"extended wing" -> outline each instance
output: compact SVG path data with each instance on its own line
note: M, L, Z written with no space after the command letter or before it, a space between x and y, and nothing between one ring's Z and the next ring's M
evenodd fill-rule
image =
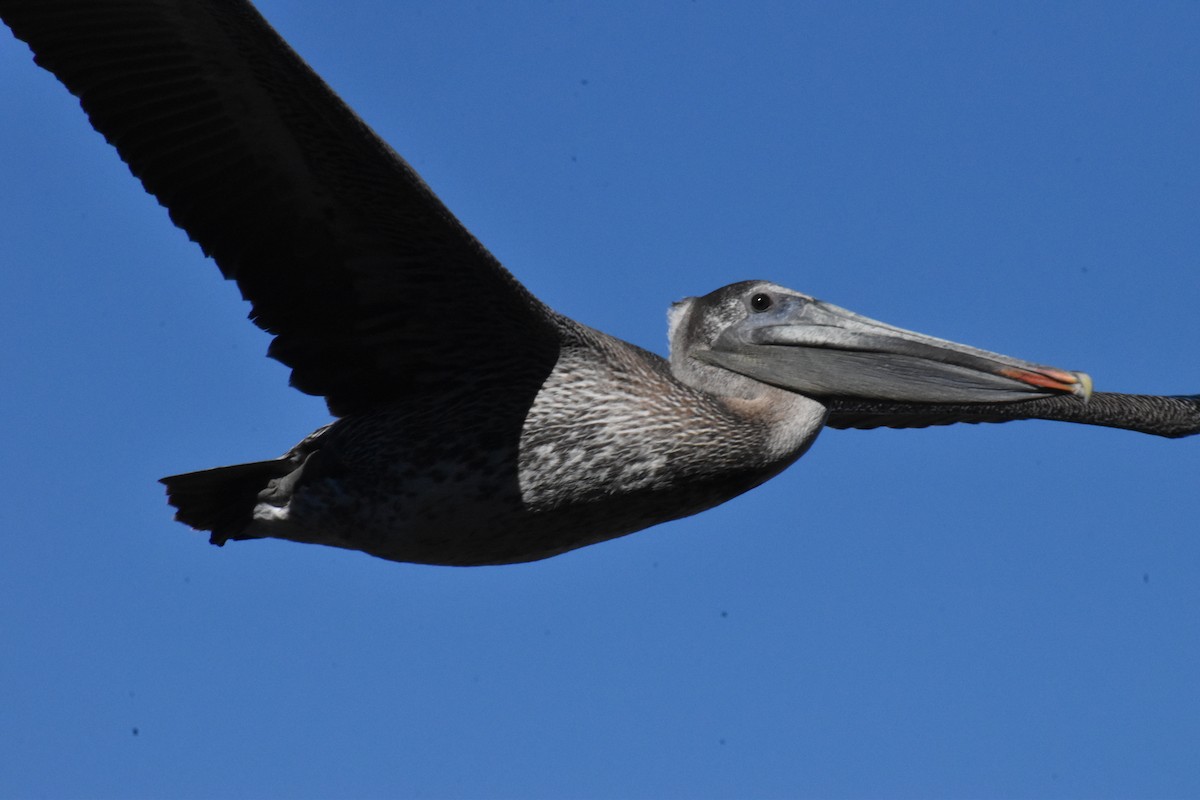
M519 284L451 214L416 173L335 94L245 0L0 0L0 17L33 49L36 62L56 75L80 101L95 128L114 145L131 170L252 303L252 320L275 336L269 353L292 368L291 384L305 392L325 396L333 414L345 414L403 397L407 393L464 381L479 389L537 386L557 357L560 319Z
M838 397L825 400L831 412L826 425L835 428L916 428L957 423L1003 422L1024 419L1045 419L1120 428L1177 439L1200 433L1200 395L1166 396L1096 393L1086 402L1074 396L1057 396L1010 403L938 404L899 403Z

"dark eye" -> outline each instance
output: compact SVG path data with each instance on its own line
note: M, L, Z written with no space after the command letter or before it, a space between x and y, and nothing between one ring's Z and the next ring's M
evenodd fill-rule
M773 302L771 296L765 293L757 293L750 298L750 305L753 311L757 312L761 312L765 311L771 307Z

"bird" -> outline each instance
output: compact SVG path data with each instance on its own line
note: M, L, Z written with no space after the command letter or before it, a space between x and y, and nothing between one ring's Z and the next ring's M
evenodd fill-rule
M540 560L703 511L760 485L803 456L823 428L898 428L1040 419L1122 428L1175 439L1200 433L1200 395L1159 396L1095 392L1088 374L1029 362L888 325L767 280L744 280L674 303L669 309L667 359L557 313L530 293L450 212L416 172L305 63L247 0L0 0L0 17L79 101L93 127L112 144L131 171L251 304L250 319L273 337L267 354L289 367L292 387L324 399L333 419L280 457L163 477L176 520L210 535L211 543L270 538L356 550L391 561L454 566L498 565Z

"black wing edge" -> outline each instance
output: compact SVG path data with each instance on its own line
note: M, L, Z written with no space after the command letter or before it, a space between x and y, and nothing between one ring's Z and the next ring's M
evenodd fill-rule
M1169 438L1182 438L1200 433L1200 395L1159 396L1112 393L1097 393L1086 401L1067 395L1007 403L973 404L932 404L900 403L841 397L828 398L825 402L830 411L827 426L838 429L914 428L961 423L991 423L1030 419L1061 421L1123 429Z

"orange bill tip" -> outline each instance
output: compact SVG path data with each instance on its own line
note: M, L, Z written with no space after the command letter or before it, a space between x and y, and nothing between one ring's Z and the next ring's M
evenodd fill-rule
M1088 374L1081 372L1072 372L1049 367L1039 367L1035 369L1005 368L999 372L1003 375L1030 385L1075 394L1085 401L1091 396L1093 389L1093 381Z

